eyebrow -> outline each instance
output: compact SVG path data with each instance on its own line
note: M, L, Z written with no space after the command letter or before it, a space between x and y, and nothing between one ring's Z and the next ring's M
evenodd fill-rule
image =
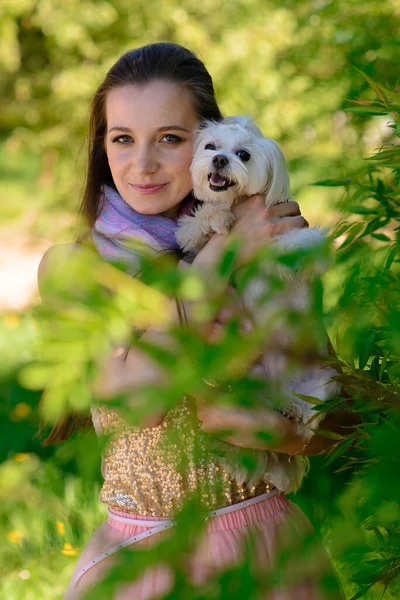
M159 132L170 130L174 130L183 131L189 133L191 132L187 129L181 126L177 125L167 125L169 126L164 126L157 129L158 133ZM126 132L131 132L131 129L126 127L120 126L114 126L108 130L108 134L109 133L115 130Z

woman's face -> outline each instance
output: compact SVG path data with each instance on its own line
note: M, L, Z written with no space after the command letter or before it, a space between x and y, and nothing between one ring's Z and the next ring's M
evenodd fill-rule
M193 134L197 121L191 93L183 87L169 81L155 81L145 85L129 85L111 90L107 96L106 107L107 130L105 144L108 161L114 182L119 193L130 206L140 213L149 215L162 214L170 218L176 218L179 205L192 188L191 177L189 169L193 152Z

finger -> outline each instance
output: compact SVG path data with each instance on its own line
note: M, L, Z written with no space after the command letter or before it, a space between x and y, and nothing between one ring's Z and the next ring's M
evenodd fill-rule
M250 333L254 331L254 326L253 322L249 319L247 318L243 318L240 324L240 328L239 329L241 333Z
M220 324L216 322L215 322L212 327L209 333L208 334L207 339L209 343L215 343L223 339L223 337L225 333L224 327Z
M248 197L245 201L247 203L253 205L251 206L255 206L259 205L264 207L265 205L265 195L261 194L255 194L253 195Z
M227 300L232 303L237 305L239 301L240 304L240 297L236 289L234 288L230 285L228 285L225 295Z
M283 203L277 204L270 207L265 210L267 217L277 218L282 217L297 216L301 215L300 207L297 202L293 201L288 201Z
M226 306L221 309L218 314L215 320L217 323L222 324L226 324L232 320L233 319L238 315L239 311L238 307L230 307Z
M309 225L305 218L300 215L298 216L288 217L284 217L276 221L275 226L275 235L280 235L288 231L295 229L307 228Z

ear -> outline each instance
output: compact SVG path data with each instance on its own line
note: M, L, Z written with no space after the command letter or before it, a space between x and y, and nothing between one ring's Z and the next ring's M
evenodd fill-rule
M228 125L232 124L236 124L251 132L254 136L263 138L263 135L261 131L254 122L249 116L231 116L233 117L228 117L224 119L222 123Z
M287 201L291 197L290 188L289 176L285 158L278 144L269 138L263 138L260 142L263 158L267 164L268 174L267 184L263 192L266 196L266 207L271 206L275 204Z

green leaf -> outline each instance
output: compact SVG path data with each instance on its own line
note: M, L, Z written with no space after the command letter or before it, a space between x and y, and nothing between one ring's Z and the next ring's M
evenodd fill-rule
M352 179L351 178L347 178L344 180L339 180L331 179L321 180L313 183L312 185L317 186L334 187L338 187L347 186L351 183Z
M318 429L316 433L319 435L321 435L329 439L337 440L341 440L345 439L345 436L343 436L335 432L327 430L322 430Z
M322 405L323 403L323 401L319 400L319 399L312 396L292 392L293 394L294 395L298 397L308 403L316 405Z
M378 213L377 209L373 208L369 208L362 206L350 206L348 210L353 213L358 214L370 215L371 214L378 214Z
M384 268L388 270L391 266L399 250L400 249L396 246L394 246L390 251L388 256L385 262Z
M234 238L229 240L229 247L227 247L218 266L218 272L220 276L224 278L229 275L230 275L236 263L240 248L240 241Z
M382 360L382 362L379 369L379 381L382 381L382 378L386 368L388 360L385 356Z
M372 237L380 241L389 241L390 243L391 239L387 235L378 233L372 233L371 236Z
M384 224L379 216L368 223L363 234L363 236L367 236L367 235L371 234L382 227Z
M360 107L355 107L345 108L345 111L364 115L365 116L376 116L385 115L389 114L390 110L386 108L382 107L376 106L372 108L368 106L358 106Z
M360 349L359 360L359 365L360 369L364 369L376 340L377 335L376 331L372 331L367 337L364 342Z
M390 101L389 100L384 93L380 85L375 82L371 77L364 72L354 67L355 69L368 83L377 96L385 105L387 108Z
M357 236L364 228L364 223L356 223L351 226L347 236L345 240L341 246L340 247L341 250L352 243Z
M19 381L24 388L31 390L42 390L47 386L48 382L52 380L53 372L53 367L48 365L40 364L31 364L22 368L19 373Z
M348 99L347 101L354 104L362 106L366 106L375 105L376 103L375 101L358 99L359 100L354 100Z
M334 447L334 448L329 454L324 464L327 466L331 465L338 457L345 453L345 452L354 442L354 438L352 437L342 442L338 442Z

